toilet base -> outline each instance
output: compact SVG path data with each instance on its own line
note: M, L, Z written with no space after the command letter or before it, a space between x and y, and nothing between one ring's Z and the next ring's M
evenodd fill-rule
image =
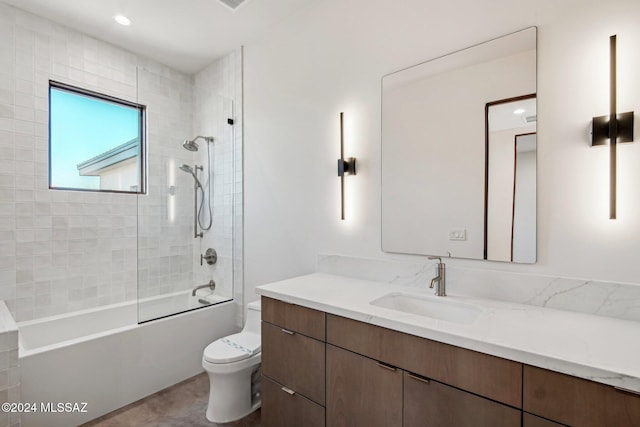
M237 416L231 419L216 419L215 416L218 414L211 414L214 416L210 417L208 409L206 415L207 420L211 422L220 424L232 422L239 420L249 415L261 407L261 402L259 401L252 406L250 410L245 413L238 414Z
M231 373L229 368L203 361L203 365L209 377L210 385L209 400L206 413L207 420L216 423L226 423L239 420L261 407L259 384L252 383L252 379L260 370L260 354L251 357L254 363L242 363L247 366ZM227 372L215 372L220 369Z

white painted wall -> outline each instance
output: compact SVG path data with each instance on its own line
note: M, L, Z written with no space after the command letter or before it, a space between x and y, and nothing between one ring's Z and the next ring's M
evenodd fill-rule
M523 167L522 171L515 170L518 177L516 191L521 202L515 207L516 211L514 215L514 183L515 143L516 135L535 132L535 126L527 126L521 128L502 130L489 133L489 161L487 227L487 259L495 261L511 261L512 227L515 227L513 217L517 216L519 220L517 233L519 238L513 242L519 247L518 252L523 255L528 254L525 258L519 257L520 262L535 262L536 225L535 216L536 208L536 151L531 152L524 156L518 153L518 167ZM535 136L529 136L535 140Z
M131 191L132 187L137 186L139 179L138 167L137 162L137 158L134 157L105 170L101 171L100 176L100 190L111 190L115 189L121 191Z
M520 130L509 129L489 133L489 163L487 215L487 259L499 261L511 261L511 251L514 179L514 143L515 133Z
M528 266L478 261L448 260L452 265L639 283L640 265L636 260L640 247L640 194L636 188L640 178L640 143L619 148L619 220L608 220L607 149L590 148L585 136L590 117L608 113L608 36L618 33L619 111L640 110L640 58L637 53L640 46L640 3L635 0L579 0L526 2L505 0L461 0L446 2L363 0L327 0L284 23L268 35L245 46L245 279L249 294L256 285L313 271L318 252L370 257L421 259L381 253L380 246L380 77L390 71L532 25L538 25L538 263ZM338 112L346 112L346 155L357 155L360 167L358 175L347 180L347 221L339 220L339 181L336 175L336 160L339 154Z
M536 240L536 151L525 151L516 153L516 175L515 173L516 185L513 219L513 262L535 263L536 257L535 245L531 244ZM528 135L521 138L535 141L536 135Z

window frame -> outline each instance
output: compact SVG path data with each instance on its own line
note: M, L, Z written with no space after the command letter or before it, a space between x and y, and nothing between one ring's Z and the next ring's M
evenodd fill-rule
M148 165L147 152L146 105L140 104L87 89L52 80L49 79L48 98L48 190L76 191L102 193L110 193L143 195L147 193L147 175ZM133 191L102 189L77 188L73 187L61 187L52 185L52 152L51 147L52 143L51 130L52 129L51 118L52 111L51 106L51 94L52 90L59 90L68 92L74 94L104 101L128 107L134 108L138 111L139 123L139 150L138 154L139 164L138 170L139 186L138 190Z

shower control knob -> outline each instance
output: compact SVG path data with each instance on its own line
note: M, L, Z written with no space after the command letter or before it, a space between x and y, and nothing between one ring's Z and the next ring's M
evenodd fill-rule
M214 248L208 248L205 253L205 255L201 254L200 259L201 265L203 265L203 260L207 262L208 265L212 265L216 263L217 261L217 254Z

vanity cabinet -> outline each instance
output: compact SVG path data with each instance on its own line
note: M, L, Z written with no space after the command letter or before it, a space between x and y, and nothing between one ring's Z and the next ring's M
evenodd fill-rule
M264 322L262 326L262 332L267 348L263 350L262 370L265 375L278 382L320 404L324 406L325 398L325 343L289 330Z
M298 393L292 392L284 391L282 385L264 376L262 380L262 402L261 425L265 427L303 426L308 427L325 427L325 408Z
M416 374L517 408L521 408L522 398L522 364L504 359L377 326L329 314L327 318L327 342L334 345Z
M400 369L395 367L328 344L327 349L327 427L422 427L426 426L435 427L519 427L521 422L521 410L510 407Z
M294 332L297 332L323 342L325 341L326 323L326 317L325 313L320 311L270 298L262 297L261 302L261 308L262 320Z
M402 427L636 427L640 426L640 395L610 386L531 366L323 312L269 298L262 297L262 427L302 426L309 427Z
M402 427L402 412L403 380L402 371L394 367L331 345L327 345L327 427Z
M521 411L517 409L496 402L408 372L404 372L404 427L423 427L427 425L431 427L519 427L521 423Z
M327 322L327 426L359 426L452 427L519 427L521 423L521 392L522 364L353 320L328 314ZM515 407L494 401L495 400L510 404Z
M567 427L563 424L561 424L542 418L538 417L534 415L524 412L523 415L523 427Z
M525 411L573 427L600 427L604 426L627 427L636 427L640 425L640 394L617 389L611 386L531 366L524 366L524 381L523 398Z
M300 426L325 427L325 320L326 316L323 312L269 298L262 297L262 424L265 427Z

